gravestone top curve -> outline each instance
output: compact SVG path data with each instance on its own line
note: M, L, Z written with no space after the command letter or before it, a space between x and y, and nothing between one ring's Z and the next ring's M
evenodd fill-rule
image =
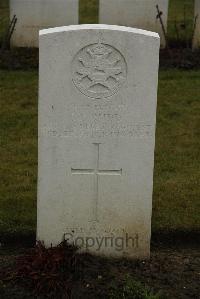
M74 25L57 27L45 29L43 29L39 31L39 35L44 35L48 34L59 33L77 30L99 30L97 29L104 30L111 30L122 31L143 35L152 37L159 38L159 34L158 33L146 30L135 28L123 26L114 25L98 24L86 24L82 25Z

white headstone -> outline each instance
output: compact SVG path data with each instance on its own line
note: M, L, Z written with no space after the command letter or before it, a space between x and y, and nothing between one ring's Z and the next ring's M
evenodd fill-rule
M195 0L195 3L194 16L196 19L196 25L194 37L193 42L193 48L195 49L200 48L200 0Z
M161 47L165 47L165 40L161 24L158 18L155 17L158 15L156 5L158 5L161 12L162 10L162 16L163 24L167 33L168 6L168 0L99 0L99 23L104 24L110 24L126 26L134 27L156 32L159 33L161 40Z
M16 26L11 40L12 46L21 47L38 47L39 37L39 30L48 28L52 27L69 25L78 24L79 20L79 0L10 0L10 18L11 20L15 14L17 18Z
M64 238L94 253L115 256L125 256L141 258L149 256L150 248L152 197L156 116L158 61L159 53L159 34L126 27L104 25L78 25L44 30L40 31L39 129L39 166L38 189L38 215L37 238L43 241L48 246L58 244Z

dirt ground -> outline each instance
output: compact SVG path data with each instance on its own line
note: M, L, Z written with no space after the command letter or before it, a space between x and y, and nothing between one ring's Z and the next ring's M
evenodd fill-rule
M159 248L152 248L151 258L150 261L132 262L126 260L120 261L105 261L97 260L92 257L88 259L84 268L84 279L78 283L78 284L74 289L74 298L92 298L106 298L107 288L109 285L110 280L114 280L116 284L121 285L126 274L129 274L136 279L151 287L156 291L161 291L163 298L198 299L200 298L200 248ZM99 279L98 277L103 277Z
M125 259L116 260L101 258L85 254L82 259L79 278L73 283L72 290L72 299L88 299L109 298L108 295L111 285L114 284L116 288L121 288L127 275L149 287L156 292L161 292L161 298L166 298L173 299L177 298L182 299L200 299L200 245L195 239L192 245L185 240L184 245L174 242L168 246L157 241L153 243L151 250L151 259L148 261L132 261ZM28 249L19 248L11 251L1 249L0 262L0 267L2 272L6 272L9 267L14 268L16 259L22 254L27 253ZM26 287L17 286L12 284L5 284L0 298L40 298L31 295Z

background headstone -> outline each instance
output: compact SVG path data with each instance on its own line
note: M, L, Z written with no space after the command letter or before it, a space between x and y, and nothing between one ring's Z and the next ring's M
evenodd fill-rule
M156 5L158 5L160 10L163 14L162 15L163 24L167 33L168 6L168 0L99 0L99 23L104 24L112 24L132 27L139 28L159 33L161 40L161 47L165 47L165 40L162 28L159 19L156 18L157 12Z
M195 6L194 15L195 19L197 17L196 22L195 35L194 33L193 47L194 49L199 48L200 48L200 0L195 0Z
M15 14L17 18L17 22L14 33L12 37L11 44L12 46L21 47L38 47L39 34L39 30L47 28L61 26L74 24L78 24L79 14L79 0L10 0L10 20Z
M78 25L44 30L40 31L39 135L39 167L38 190L38 215L37 238L44 241L47 246L58 244L64 238L94 253L115 256L127 256L141 258L149 256L150 248L154 153L157 95L157 83L159 48L159 38L158 34L141 30L117 26L105 25Z

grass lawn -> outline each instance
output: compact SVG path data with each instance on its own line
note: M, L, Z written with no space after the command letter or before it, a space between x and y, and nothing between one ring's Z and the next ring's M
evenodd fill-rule
M0 0L0 42L2 39L4 34L7 27L8 27L9 19L9 13L8 2L9 4L8 0Z
M79 20L80 24L98 23L98 0L79 0Z
M200 71L187 71L169 70L167 71L160 71L159 78L158 104L157 115L156 153L155 158L154 192L153 219L153 230L157 230L161 229L168 230L195 230L200 228L200 200L200 166L200 129L200 103L199 99L200 89Z
M191 40L193 34L194 22L194 0L169 0L169 4L168 23L168 34L169 40L173 42L178 40L180 42L184 40L189 41Z
M4 233L26 232L35 229L36 209L36 181L37 159L37 72L14 72L4 71L0 73L0 92L1 98L0 105L0 154L1 158L0 171L0 181L1 187L0 198L0 236Z
M200 112L200 103L199 99L200 89L200 71L161 70L159 76L158 108L157 119L156 151L154 184L153 209L153 231L196 230L200 228L200 217L199 213L200 207L200 187L199 183L200 175L199 165L200 161L200 154L199 149L200 143L199 132L200 122L199 118ZM0 72L0 91L1 97L0 120L0 154L1 158L0 171L1 192L0 197L0 235L35 232L36 222L36 195L37 173L37 88L38 76L36 71L5 71Z

